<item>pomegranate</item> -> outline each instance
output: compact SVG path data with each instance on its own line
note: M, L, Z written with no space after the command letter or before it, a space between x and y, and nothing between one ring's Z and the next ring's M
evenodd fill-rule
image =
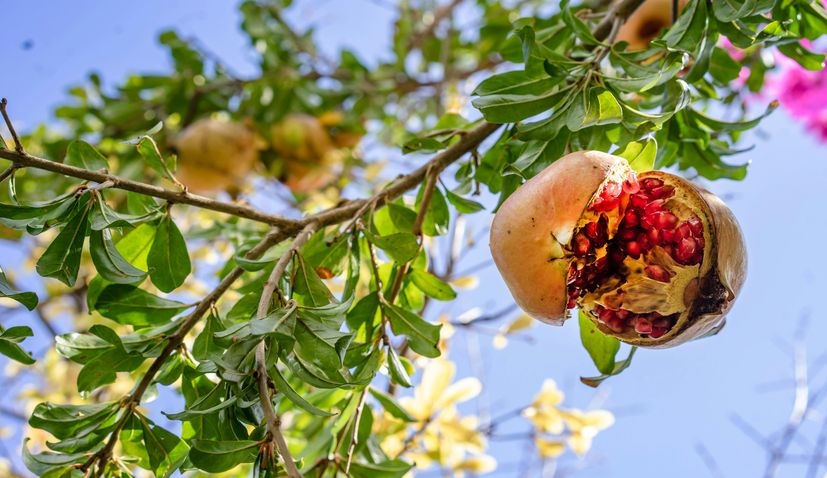
M647 347L669 347L717 332L724 325L725 317L740 290L746 275L746 254L742 233L732 213L718 197L678 176L656 170L635 174L625 159L601 152L589 151L568 154L525 183L502 204L492 223L490 242L493 259L516 301L531 317L561 326L571 308L578 307L606 334L635 345Z
M658 36L662 30L669 27L673 24L672 11L672 0L645 0L641 6L637 8L621 27L617 36L617 41L625 41L629 43L628 51L642 50L648 48L650 42ZM687 0L680 0L679 7L681 11L686 4Z

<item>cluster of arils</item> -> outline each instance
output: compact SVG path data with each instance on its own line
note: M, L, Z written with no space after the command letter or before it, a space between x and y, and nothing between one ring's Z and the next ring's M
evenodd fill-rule
M675 193L675 188L656 178L646 178L639 181L631 171L623 182L606 182L587 210L594 218L577 230L569 247L576 259L571 263L568 276L568 308L576 308L577 300L612 280L622 282L630 273L627 257L637 260L658 246L678 264L688 267L702 262L705 243L703 225L698 217L693 215L682 222L666 203ZM675 317L666 317L656 312L638 313L622 308L613 309L597 304L591 313L602 323L614 332L622 333L631 328L642 336L657 338L663 336L675 323ZM673 274L662 265L649 264L642 267L646 277L668 284ZM618 224L613 218L621 218L615 234L610 238L609 223Z

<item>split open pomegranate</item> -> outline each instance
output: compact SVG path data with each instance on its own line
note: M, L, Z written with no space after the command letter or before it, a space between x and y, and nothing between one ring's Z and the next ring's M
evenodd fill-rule
M505 201L496 215L491 230L491 253L516 302L530 315L545 322L561 325L572 308L579 307L603 333L635 345L650 347L669 347L715 333L724 325L725 317L746 278L746 254L742 233L732 213L718 197L680 177L657 170L635 174L625 159L600 152L575 152L560 159L526 183Z

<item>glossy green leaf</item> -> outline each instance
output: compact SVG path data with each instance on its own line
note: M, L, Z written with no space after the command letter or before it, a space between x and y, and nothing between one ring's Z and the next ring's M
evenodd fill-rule
M179 437L163 428L151 423L145 418L139 415L143 433L143 440L149 460L150 468L156 477L168 478L182 465L188 454L189 448Z
M419 244L415 236L409 232L402 232L393 234L386 236L380 236L367 232L367 236L370 242L386 252L389 257L396 262L401 263L407 262L413 259L419 251Z
M97 404L80 405L45 403L38 404L32 412L28 422L31 427L47 431L59 439L64 439L76 435L80 435L96 428L101 425L118 411L117 402L108 402Z
M88 207L77 213L65 226L40 257L36 265L37 273L44 277L51 277L59 280L70 287L74 286L80 266L81 256L87 227Z
M299 302L303 305L318 307L326 305L336 300L330 291L313 268L307 264L301 255L297 255L295 259L296 263L295 272L293 278L293 292L303 300Z
M613 153L618 156L625 158L633 169L638 173L648 171L653 169L657 152L657 141L653 138L649 138L643 141L636 141L625 144L623 147Z
M234 441L193 440L189 454L189 458L193 465L199 469L211 473L220 473L229 470L242 463L252 463L257 456L259 446L257 441L250 440Z
M16 290L9 284L4 272L0 268L0 297L5 297L16 301L24 306L29 310L33 310L38 304L38 298L36 294L32 292L20 292Z
M192 346L192 354L195 359L200 360L207 360L212 354L219 353L224 349L215 342L214 334L221 331L225 330L225 326L219 316L211 312L207 318L204 328L195 339Z
M31 328L24 326L11 327L7 329L0 326L0 354L4 355L9 358L26 365L34 364L35 360L30 353L23 350L19 343L28 337L34 336Z
M662 38L668 47L691 52L695 50L702 42L707 21L707 2L704 0L691 0L683 10L677 21L666 33ZM731 0L722 0L725 2Z
M179 302L161 298L134 286L121 284L108 285L100 294L94 308L102 315L119 323L137 326L157 325L164 323L179 313L188 308L188 306Z
M594 377L581 377L580 379L582 383L591 387L597 387L604 381L612 376L620 374L622 372L630 366L633 357L637 349L637 347L632 346L626 359L615 362L613 367L610 373Z
M412 383L408 372L401 361L399 355L393 347L388 347L387 354L387 363L390 376L392 382L404 387L408 388L412 386Z
M152 283L160 290L164 292L171 292L182 285L191 271L191 264L185 239L168 212L162 219L157 227L155 237L147 258L148 271Z
M400 405L396 401L392 396L381 391L373 387L368 387L371 394L383 407L386 411L396 418L411 423L417 420L412 416Z
M577 131L590 126L618 123L623 119L623 113L620 104L611 92L604 88L594 87L586 92L580 93L568 111L566 118L566 125L570 131Z
M428 296L438 300L447 301L455 299L457 294L450 285L427 271L414 269L410 272L409 277L416 286L418 288Z
M721 0L712 2L713 11L715 15L720 21L729 22L749 16L756 15L770 10L776 2L773 0Z
M92 171L96 171L108 169L108 165L105 157L89 144L83 141L75 140L70 143L68 147L64 163L68 165Z
M139 154L147 164L159 174L167 178L172 179L169 166L162 156L154 139L149 136L143 136L136 145L136 148Z
M320 409L312 404L295 391L291 385L284 378L276 366L272 366L269 370L271 378L277 390L288 398L291 402L310 413L317 416L327 417L328 416L333 416L334 414Z
M447 200L453 205L458 212L465 214L472 214L485 209L485 206L475 201L463 197L451 191L446 189L445 192Z
M579 317L580 333L581 341L584 347L589 354L598 370L605 374L609 374L614 368L615 362L615 358L620 346L620 342L616 339L602 333L591 320L587 317L583 311L579 311Z
M123 258L112 241L108 230L93 230L90 235L90 241L89 248L93 262L98 273L106 280L113 283L130 284L134 284L142 282L145 278L147 273L133 266Z
M354 478L401 478L407 474L411 469L413 465L400 459L396 459L379 463L366 463L352 462L350 472Z
M439 357L440 353L437 346L440 335L441 325L433 324L425 320L420 316L403 308L393 305L387 305L382 307L389 318L394 334L407 336L411 349L423 356L431 358Z

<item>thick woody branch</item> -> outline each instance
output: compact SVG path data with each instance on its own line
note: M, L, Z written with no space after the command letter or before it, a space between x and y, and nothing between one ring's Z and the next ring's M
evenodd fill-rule
M607 13L596 27L593 33L596 39L602 41L607 39L610 35L613 29L613 24L618 20L624 21L646 0L623 0L612 4Z
M30 155L24 152L5 150L0 150L0 157L12 161L17 168L30 167L98 183L110 182L113 188L129 191L166 200L175 203L186 204L264 223L277 227L292 226L296 221L280 216L266 213L250 207L228 202L224 202L183 191L164 188L160 186L140 182L110 174L104 171L93 171L64 164Z

